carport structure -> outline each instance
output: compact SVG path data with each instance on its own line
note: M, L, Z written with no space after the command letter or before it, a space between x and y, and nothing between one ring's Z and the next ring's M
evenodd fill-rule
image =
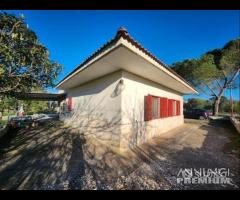
M13 96L19 100L23 100L40 101L52 101L57 102L57 106L60 107L60 103L66 98L66 93L57 94L49 93L25 93L15 92L11 94Z
M17 92L12 92L8 94L10 95L9 96L15 97L18 100L23 100L40 101L50 101L57 102L57 104L59 108L61 101L63 101L66 97L66 93L57 94L49 93L33 93Z
M60 103L60 102L66 98L66 94L64 93L60 94L46 93L25 93L15 92L11 93L11 96L13 96L19 100L28 100L45 101L57 101L59 105Z

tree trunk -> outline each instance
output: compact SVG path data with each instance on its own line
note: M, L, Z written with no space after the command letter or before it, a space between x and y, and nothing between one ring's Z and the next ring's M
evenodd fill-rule
M214 116L218 116L219 109L220 101L221 98L216 98L215 102L214 103L214 110L213 114Z
M215 99L212 105L212 113L214 117L215 114L215 105L216 99Z
M214 108L213 106L214 110L213 115L216 116L218 116L219 108L221 97L222 97L224 92L227 87L228 81L227 83L227 78L225 78L224 84L219 93L215 98L214 104Z

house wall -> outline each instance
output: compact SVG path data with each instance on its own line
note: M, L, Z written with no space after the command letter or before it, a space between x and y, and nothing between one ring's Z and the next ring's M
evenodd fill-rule
M172 90L148 80L125 71L123 71L124 89L122 93L122 102L121 100L122 108L122 115L121 138L120 147L123 151L127 148L131 148L135 146L145 142L151 138L159 135L170 130L179 126L184 123L183 110L183 99L182 94ZM178 100L180 101L180 115L171 117L156 119L149 121L144 121L144 97L148 95L148 94Z
M119 80L121 79L122 73L119 71L90 82L78 87L70 89L65 91L67 95L72 97L72 111L60 114L60 119L64 120L66 124L78 129L79 133L83 134L88 137L93 137L97 139L102 142L112 146L118 148L120 143L120 139L121 107L121 96L117 89Z
M68 95L72 97L72 104L73 108L71 112L63 113L60 115L60 119L64 120L66 124L78 129L80 133L88 137L93 137L117 151L123 151L145 142L151 138L159 135L163 133L179 126L184 123L182 106L183 104L183 99L181 94L148 80L125 71L118 71L95 80L75 88L70 89L66 91ZM180 116L176 116L152 120L148 122L144 121L144 97L149 94L179 100L181 105ZM120 80L124 80L121 84Z

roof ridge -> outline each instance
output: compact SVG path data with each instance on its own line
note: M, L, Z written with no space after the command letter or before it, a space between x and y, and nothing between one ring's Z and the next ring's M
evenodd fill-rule
M143 48L143 44L142 46L141 43L136 40L131 36L128 34L123 36L128 37L126 38L125 39L129 38L128 39L130 40L128 40L130 43L138 48L144 53L149 56L153 59L158 62L160 62L161 65L168 66L168 65L163 62L154 55L148 50L144 47Z
M190 87L194 88L194 86L190 83L187 81L172 69L166 64L163 62L149 51L141 45L141 44L128 34L124 34L122 35L126 38L124 39L128 39L128 43L129 42L133 45L138 48L144 53L151 58L161 65L166 69L182 80L187 83Z
M173 70L166 64L159 59L149 51L145 48L137 41L132 37L129 34L126 28L122 27L120 27L117 32L115 36L111 39L101 46L89 56L70 73L63 79L56 85L58 85L68 78L71 75L79 69L84 65L104 51L111 45L112 45L117 42L120 38L124 38L125 39L145 54L161 65L166 69L182 80L188 84L189 86L194 88L191 84Z

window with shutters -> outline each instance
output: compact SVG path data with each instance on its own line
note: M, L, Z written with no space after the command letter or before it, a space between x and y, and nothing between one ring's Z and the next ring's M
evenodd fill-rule
M180 101L178 99L177 104L177 114L179 117L180 113Z
M176 116L177 114L177 104L176 100L173 100L173 108L172 113L173 111L173 116Z
M163 97L159 97L151 95L149 95L145 97L145 121L149 121L153 119L165 118L168 117L175 116L179 116L180 114L180 101L178 100L170 99Z
M160 105L159 98L157 97L153 97L152 100L152 118L154 119L159 118L160 114Z
M164 97L161 97L160 100L160 114L161 118L169 117L168 116L168 99Z
M173 115L173 100L172 99L168 99L168 117L174 116Z
M144 115L144 120L146 121L150 121L152 118L152 110L151 112L152 108L152 96L150 95L146 96L145 97L145 106L144 110L145 108Z

